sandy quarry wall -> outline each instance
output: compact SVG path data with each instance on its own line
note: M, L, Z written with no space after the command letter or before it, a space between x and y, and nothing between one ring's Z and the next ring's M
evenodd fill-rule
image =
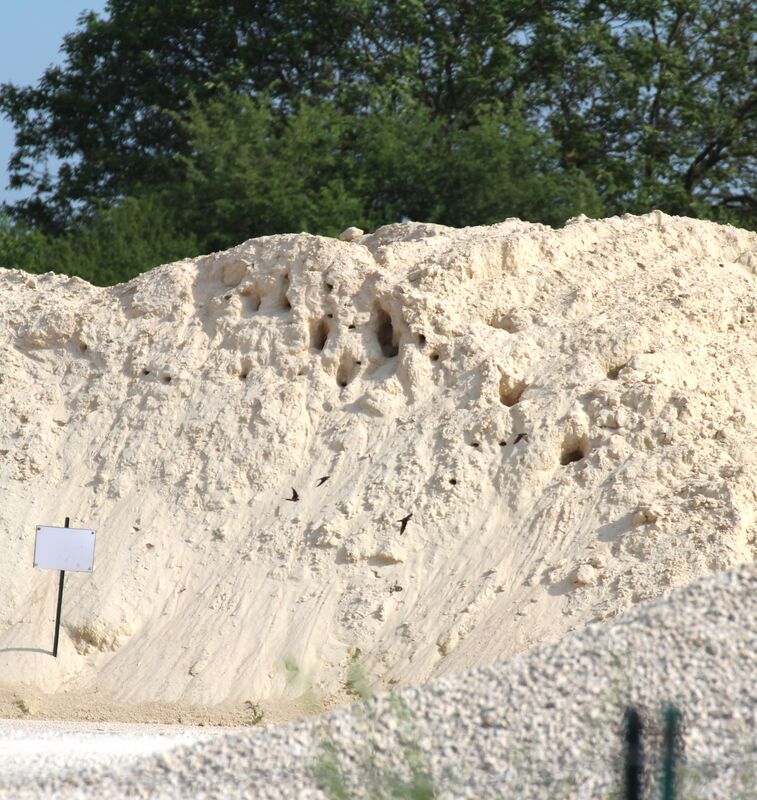
M0 270L0 685L30 684L45 692L88 692L124 702L214 703L252 698L271 701L303 691L303 681L325 696L340 690L348 664L357 658L381 689L496 661L700 576L754 559L756 548L757 234L658 213L595 221L577 217L560 230L512 219L495 226L459 230L424 224L391 225L349 243L303 234L258 238L221 253L160 267L124 285L100 289L75 278ZM50 648L57 574L31 568L35 523L61 524L65 516L98 530L95 573L67 575L60 658L33 650ZM403 534L398 520L413 513Z

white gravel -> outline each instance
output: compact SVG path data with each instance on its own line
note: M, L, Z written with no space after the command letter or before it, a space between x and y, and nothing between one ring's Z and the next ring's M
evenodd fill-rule
M99 770L118 771L124 770L169 749L206 741L219 733L210 733L208 728L145 724L64 722L54 721L0 720L0 796L4 798L24 795L43 796L41 787L47 785L51 776L65 785L86 782L85 775Z
M711 577L634 610L612 622L589 627L494 668L481 669L335 712L322 719L210 737L178 747L180 737L146 731L141 739L130 729L116 763L111 763L114 729L97 736L87 728L81 758L69 744L62 756L56 745L45 765L24 755L31 769L25 774L4 758L0 797L118 798L122 797L211 798L439 797L444 798L546 797L609 798L617 787L619 745L618 724L623 709L629 701L641 707L649 721L657 719L664 703L673 702L684 712L684 755L679 800L755 798L757 787L757 567L749 566ZM435 793L404 794L392 781L391 772L409 779L414 773L419 787L428 776ZM330 745L333 753L332 792L321 789L313 765L326 766ZM31 741L30 726L17 727ZM68 726L65 736L75 737L75 726ZM346 793L336 794L340 781Z

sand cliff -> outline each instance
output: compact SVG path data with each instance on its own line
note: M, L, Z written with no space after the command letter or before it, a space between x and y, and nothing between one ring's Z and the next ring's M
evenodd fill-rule
M92 697L95 703L284 703L305 691L335 703L344 697L346 669L358 661L377 689L409 684L495 662L712 572L754 560L757 549L757 371L757 235L748 231L656 213L595 221L577 217L560 230L517 221L459 230L418 223L391 225L348 242L300 234L253 239L228 251L161 267L120 286L100 289L75 278L0 270L0 543L0 685L9 690ZM41 652L50 648L58 576L31 567L35 524L62 524L64 517L99 531L94 575L67 574L60 658Z

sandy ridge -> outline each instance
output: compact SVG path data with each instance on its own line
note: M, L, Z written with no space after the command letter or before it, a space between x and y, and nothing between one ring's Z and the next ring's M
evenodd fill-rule
M349 243L305 235L265 237L216 254L159 268L110 290L52 274L0 271L0 474L5 505L0 527L0 675L8 693L92 697L95 704L282 707L310 690L331 705L345 700L345 674L356 659L366 666L376 689L412 684L500 660L710 573L755 560L755 357L757 353L757 236L744 230L657 213L595 221L579 218L558 231L512 219L491 227L457 230L422 224L391 225ZM68 576L61 657L54 663L48 654L55 600L55 575L30 569L34 524L61 522L64 515L99 529L96 574ZM413 513L404 535L396 520ZM302 499L287 503L293 485Z

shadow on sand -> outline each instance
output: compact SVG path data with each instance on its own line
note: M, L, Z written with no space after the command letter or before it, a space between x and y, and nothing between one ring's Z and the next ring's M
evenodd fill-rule
M23 647L11 647L7 648L0 648L0 654L6 653L17 652L39 653L52 656L53 654L52 650L47 650L39 648Z

